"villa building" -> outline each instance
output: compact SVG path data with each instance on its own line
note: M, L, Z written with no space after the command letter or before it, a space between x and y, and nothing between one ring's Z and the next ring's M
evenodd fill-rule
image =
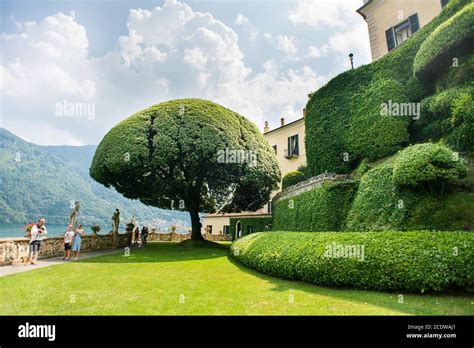
M304 142L305 131L304 118L305 111L303 109L303 117L292 122L285 124L285 119L281 118L279 127L271 130L268 126L268 122L265 122L265 126L263 132L264 137L272 147L275 152L281 171L282 177L289 172L296 170L301 166L306 164L306 154ZM243 223L256 220L249 220L259 218L259 221L271 222L271 206L270 202L261 209L255 212L248 212L225 214L208 214L203 217L202 226L202 233L219 234L229 234L234 233L238 236L245 234L252 233L260 229L251 223ZM273 197L278 191L275 191L272 196Z
M364 5L357 10L367 23L368 27L372 59L374 61L382 57L397 47L409 38L413 34L439 14L449 0L364 0Z

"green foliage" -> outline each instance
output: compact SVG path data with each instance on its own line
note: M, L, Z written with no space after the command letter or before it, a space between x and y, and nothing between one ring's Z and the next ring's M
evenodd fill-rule
M452 16L466 5L470 4L471 0L452 0L440 14L417 32L408 40L387 55L372 63L340 74L314 93L306 106L307 114L305 120L306 138L305 142L310 177L325 172L350 173L362 159L369 158L373 160L395 152L408 143L407 133L408 121L401 118L385 119L377 115L377 110L382 102L393 101L418 102L430 92L413 77L413 61L420 46L436 27ZM349 161L344 160L344 154L349 155Z
M474 3L464 7L464 8L448 19L436 28L421 45L414 61L414 72L417 77L422 80L432 80L436 78L439 73L452 67L453 63L453 58L458 58L472 50L472 43L474 39Z
M280 180L280 173L274 152L254 125L242 116L217 104L208 101L196 99L183 99L158 104L135 114L113 127L98 146L90 169L91 177L106 186L113 186L126 197L140 200L145 204L169 209L173 202L178 209L180 200L184 201L186 210L196 208L202 212L214 212L217 206L225 205L222 210L229 211L256 210L265 204ZM223 156L226 150L251 152L257 157L253 166L251 161L238 161L235 156L227 158ZM232 184L234 190L228 190Z
M438 232L417 231L413 232L384 232L380 233L362 232L323 232L319 233L275 232L254 234L238 240L232 244L231 255L247 266L267 274L284 278L306 281L320 285L339 287L351 287L364 289L408 291L412 292L441 291L456 288L468 289L474 285L474 234L463 232ZM355 248L356 253L339 255L339 250L347 247ZM335 246L336 253L331 252Z
M409 121L407 117L386 115L381 114L383 103L388 109L387 102L396 103L402 103L407 101L407 97L404 92L405 89L401 83L392 79L379 79L372 82L368 87L361 90L354 94L352 100L351 113L352 117L348 134L347 145L349 158L353 161L365 158L372 160L386 156L396 151L408 143L408 135L407 128Z
M94 232L96 234L100 232L101 228L101 226L97 224L95 224L90 227L92 232Z
M374 231L406 229L404 224L412 206L417 197L417 193L409 190L398 187L393 179L393 167L387 163L370 170L362 176L350 210L348 214L346 230L359 231L365 230Z
M297 168L297 172L298 171L304 174L305 178L305 179L309 179L310 177L308 171L307 165L306 163L302 165Z
M288 172L283 178L282 181L282 188L284 189L294 185L306 179L305 174L297 170Z
M436 150L440 145L422 144L423 150L417 151L420 145L414 146L400 152L397 157L386 161L365 173L362 177L347 218L346 230L355 231L413 230L418 229L443 230L472 230L474 211L474 196L469 192L455 192L456 187L465 191L470 184L464 180L456 179L448 189L443 189L443 181L436 183L431 183L431 190L427 190L424 186L400 185L395 179L395 167L399 162L404 164L398 167L400 178L405 178L418 182L418 174L423 174L427 169L430 174L431 172L446 173L442 166L443 161L453 157L446 157L445 146L441 150L441 160L432 164L427 161L422 169L423 163L418 157L430 159L430 156L425 157L425 150L428 154L434 145ZM464 165L455 165L454 173L458 170L465 171ZM448 155L453 153L448 149ZM447 177L451 177L451 170ZM428 170L431 166L434 170Z
M455 192L445 195L441 195L425 194L418 200L411 210L410 215L405 224L411 228L415 228L431 230L457 230L474 231L474 197L473 193L463 192Z
M364 160L362 160L358 166L352 173L354 180L360 180L363 174L365 174L370 168L369 164L368 166L368 162L365 158Z
M324 183L319 187L290 198L278 200L273 207L273 229L278 230L301 231L315 231L340 230L344 227L346 215L351 203L355 188L355 184L351 182L339 182L337 183Z
M452 88L430 97L424 99L421 104L421 117L413 123L411 132L413 141L420 142L431 140L434 141L442 140L458 151L465 151L471 154L474 150L474 104L473 99L474 87L468 86L466 87Z
M239 220L241 223L241 230L242 236L249 234L249 228L252 227L254 232L261 232L268 231L272 229L272 216L267 216L265 217L234 217L230 218L230 233L235 239L236 233L236 225Z
M436 81L436 88L437 92L456 87L467 86L471 85L474 78L474 54L471 54L464 56L458 58L457 65L446 71L441 75L440 75ZM424 98L420 98L417 100L421 100Z
M138 199L145 204L168 209L173 206L178 209L186 210L191 214L192 239L202 239L198 212L212 213L219 209L221 212L256 211L269 201L271 192L277 188L281 178L279 166L273 150L254 124L241 115L212 102L198 99L181 99L158 104L135 114L113 127L102 140L97 149L90 170L91 176L102 185L114 187L127 198Z
M439 185L445 182L451 182L458 178L465 176L467 169L461 157L446 146L439 144L424 143L410 146L401 151L394 163L393 176L395 182L399 185L407 185L414 186L426 183L434 183Z

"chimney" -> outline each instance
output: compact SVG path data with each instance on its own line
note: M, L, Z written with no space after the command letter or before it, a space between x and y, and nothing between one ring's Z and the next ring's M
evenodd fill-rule
M282 128L285 124L284 116L283 118L282 116L280 120L281 122L281 126Z
M264 132L264 134L268 132L269 132L270 128L269 130L269 125L268 121L265 121Z

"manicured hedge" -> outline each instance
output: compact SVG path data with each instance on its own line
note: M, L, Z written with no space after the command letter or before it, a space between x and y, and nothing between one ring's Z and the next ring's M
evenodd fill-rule
M284 189L288 187L292 186L300 182L305 180L305 174L297 170L294 171L289 172L283 177L282 182L282 188Z
M398 187L393 178L393 167L389 164L383 164L365 173L362 177L347 218L346 230L353 231L365 230L372 231L395 230L406 229L405 222L417 198L417 193L407 188L402 188Z
M474 153L474 103L473 99L474 91L474 87L470 86L456 88L451 88L435 95L424 99L421 103L421 117L413 123L411 133L412 140L416 142L443 140L455 150L471 153Z
M232 256L245 265L267 274L288 279L301 280L325 286L340 287L349 287L374 290L391 290L417 292L432 291L442 291L454 288L468 289L474 285L474 234L467 232L439 232L418 231L414 232L385 232L381 233L361 232L326 232L316 233L294 232L272 232L252 234L233 243L230 252ZM355 248L356 253L341 255L338 250L345 247ZM328 250L333 250L335 244L336 252L331 255Z
M345 230L356 231L416 230L420 229L441 230L473 230L474 212L474 196L469 190L471 178L467 180L454 179L460 174L465 174L465 166L460 164L463 160L460 156L458 161L453 161L453 153L446 147L434 144L419 144L400 151L398 155L368 171L362 176L348 214ZM455 168L450 167L454 164Z
M427 143L410 146L401 151L394 163L393 170L394 181L399 185L405 185L414 186L427 183L440 185L446 182L451 182L466 175L467 169L463 159L446 146L441 144L436 144Z
M428 93L413 76L413 61L420 46L435 28L471 2L470 0L451 0L442 13L418 31L399 47L375 62L341 74L329 81L325 86L314 92L306 106L307 115L305 119L305 143L310 177L324 172L349 173L365 158L375 159L394 153L407 143L407 128L409 123L400 118L385 119L377 118L377 108L383 100L419 102ZM377 85L383 88L377 93ZM405 98L401 87L405 87ZM389 86L394 86L391 93Z
M436 28L421 45L414 61L414 72L417 77L423 80L433 80L438 74L438 72L451 68L453 65L453 58L458 58L472 50L472 43L474 40L474 2L461 10Z
M230 219L230 233L235 239L236 231L236 224L239 220L241 222L241 226L242 236L244 236L248 234L247 230L248 226L253 226L255 232L261 232L271 230L272 224L272 217L235 217Z
M354 182L324 183L319 187L306 192L302 193L297 196L279 200L273 206L273 229L279 230L296 231L314 231L341 230L344 226L347 213L349 209L356 186Z

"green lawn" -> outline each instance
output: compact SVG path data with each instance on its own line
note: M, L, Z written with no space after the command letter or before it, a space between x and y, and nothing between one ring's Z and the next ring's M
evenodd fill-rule
M345 289L324 288L301 282L284 280L261 274L240 265L228 257L227 249L181 247L173 243L151 243L144 249L133 249L128 257L121 254L92 258L77 262L53 266L0 278L0 315L300 315L468 315L474 314L474 297L470 295L423 295L403 294L404 304L398 303L399 294Z

